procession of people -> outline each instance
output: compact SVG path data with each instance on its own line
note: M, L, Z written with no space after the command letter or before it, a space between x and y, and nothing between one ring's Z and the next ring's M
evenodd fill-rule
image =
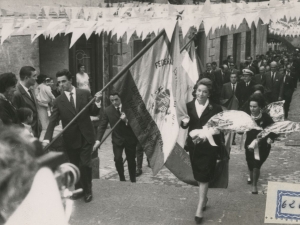
M237 67L234 57L230 55L221 64L219 69L216 62L210 62L206 64L206 71L199 74L199 78L195 85L192 94L194 99L186 103L187 114L180 124L183 129L188 129L189 133L186 140L185 149L189 153L194 178L199 184L199 200L195 215L196 224L201 224L208 201L207 194L210 180L212 179L219 156L221 143L225 141L223 133L215 129L204 130L204 127L208 120L228 106L228 101L236 98L236 107L228 109L241 110L249 114L259 127L264 128L274 123L273 119L262 110L267 104L284 100L284 119L288 118L290 105L294 91L300 78L300 52L270 51L263 55L257 55L254 60L251 56L247 56L244 63ZM0 75L0 112L1 126L16 127L26 131L33 137L39 138L42 130L46 131L42 143L44 147L52 141L54 128L61 121L63 127L67 126L76 116L92 99L89 77L83 64L79 64L77 74L71 74L69 70L65 69L58 71L55 76L56 84L53 83L53 77L43 74L38 75L36 69L30 66L25 66L20 69L19 82L15 74L7 72ZM102 92L96 92L94 101L70 126L63 134L65 150L68 160L79 168L81 173L80 181L75 185L76 189L82 188L83 192L71 197L75 200L83 197L86 203L93 201L91 157L93 152L98 150L108 125L115 128L112 132L112 142L115 166L119 176L120 181L125 181L123 159L123 150L125 153L131 182L136 183L136 177L142 175L143 150L130 125L122 106L122 100L118 92L113 91L108 95L111 105L107 107L100 113L102 97ZM245 163L248 167L249 175L248 183L252 185L251 194L258 194L258 181L262 165L267 159L276 136L271 134L257 141L258 130L251 130L247 132L244 146L245 152ZM91 118L97 116L100 120L98 130L94 130ZM211 135L217 146L212 145L207 135ZM255 155L255 148L258 148L259 160ZM73 87L73 83L77 83L77 87ZM236 144L233 137L232 145Z

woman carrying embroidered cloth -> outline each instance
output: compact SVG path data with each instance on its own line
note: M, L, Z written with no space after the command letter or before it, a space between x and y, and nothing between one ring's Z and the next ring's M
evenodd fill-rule
M183 119L181 125L183 129L189 128L189 133L186 147L189 152L194 177L199 185L199 201L195 217L196 224L201 224L203 217L203 212L206 208L206 205L208 200L207 195L209 182L213 177L221 144L221 136L218 130L213 128L208 128L204 126L210 118L222 111L222 107L210 102L209 98L212 88L212 81L207 78L203 78L195 84L193 95L196 98L187 104L187 110L188 114L187 118Z
M258 194L257 184L260 174L260 169L262 165L268 157L271 149L271 143L273 143L276 136L274 133L272 133L263 138L258 139L257 135L262 131L253 129L247 132L244 148L245 146L245 151L246 159L249 171L250 180L249 184L253 183L252 184L252 194ZM260 94L254 94L250 97L249 101L250 115L255 121L259 127L265 128L270 125L274 123L271 117L266 113L261 111L265 107L264 97Z

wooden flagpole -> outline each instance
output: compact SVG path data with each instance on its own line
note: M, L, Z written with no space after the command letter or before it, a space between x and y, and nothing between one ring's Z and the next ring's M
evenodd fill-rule
M125 74L126 74L127 70L139 59L147 50L151 48L153 44L155 44L158 39L163 35L165 34L165 30L164 29L160 31L157 36L150 41L125 67L115 76L113 77L111 81L106 84L105 87L102 88L101 92L102 92L108 88L108 87L114 83L121 77ZM94 103L95 97L93 97L89 103L79 112L55 138L53 138L51 142L46 146L45 145L44 151L47 151L56 140L64 133L66 129L68 129L73 122L92 104Z

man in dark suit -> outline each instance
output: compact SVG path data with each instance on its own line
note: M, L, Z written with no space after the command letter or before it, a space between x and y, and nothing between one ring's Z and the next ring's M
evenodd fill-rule
M220 68L217 68L217 64L216 62L212 62L212 69L215 76L215 81L218 88L221 89L223 84L223 76L222 72Z
M282 100L283 92L283 75L278 72L277 69L277 64L275 61L271 62L270 67L271 71L266 73L265 79L266 77L265 88L267 89L269 96L268 98L269 102L273 102L280 101Z
M39 120L37 109L37 103L33 88L34 85L36 84L37 74L36 70L33 67L29 66L25 66L23 67L22 67L19 74L20 76L20 81L16 88L13 99L13 104L17 109L22 108L30 108L33 112L33 119L32 124L31 124L34 136L38 138L40 135L42 128L41 129L41 124Z
M136 163L135 159L136 153L136 147L138 142L136 137L131 128L126 117L125 113L122 112L122 105L120 97L117 92L112 92L109 97L112 104L110 106L106 107L103 113L97 133L97 140L93 148L94 152L99 146L108 124L112 127L117 123L120 118L122 120L115 128L112 133L112 140L115 166L117 170L119 175L120 181L125 181L123 161L122 155L124 148L128 165L129 174L131 182L136 182Z
M254 78L254 82L257 84L261 84L261 85L265 86L265 67L263 66L262 65L259 69L259 74L256 74Z
M11 102L13 97L16 90L17 79L14 73L5 73L0 75L0 118L2 121L4 125L9 125L18 124L19 122L17 114L16 109Z
M84 201L89 203L92 199L92 178L91 155L93 146L95 142L95 136L93 126L90 117L98 115L100 106L100 99L102 95L99 91L96 95L96 102L88 107L70 126L63 134L63 138L69 160L80 169L81 176L80 177L80 182L75 185L76 189L83 187ZM56 74L58 84L62 94L56 98L53 103L53 109L43 143L45 146L52 138L54 129L59 119L61 119L63 128L89 103L92 98L89 91L73 87L72 82L72 75L68 70L64 69ZM74 196L75 199L82 197L82 193Z
M248 69L243 69L243 81L240 82L241 89L242 91L240 99L240 106L241 106L248 100L252 93L253 87L255 85L254 81L252 81L251 77L254 75L252 71Z
M230 67L231 63L234 63L234 59L232 55L228 55L226 60L222 60L224 61L221 63L228 65L226 66Z
M230 82L230 76L231 72L229 71L229 67L225 64L224 63L221 67L221 72L223 79L223 84Z
M227 100L229 100L234 94L238 100L239 100L242 94L241 86L240 83L237 82L237 75L235 74L231 74L230 77L230 82L224 84L221 91L221 100L224 104ZM235 109L236 110L239 108Z
M285 75L284 73L283 82L283 100L285 100L284 107L285 114L285 118L289 117L288 116L288 113L294 90L294 80L292 76L291 78L291 66L289 65L287 65Z

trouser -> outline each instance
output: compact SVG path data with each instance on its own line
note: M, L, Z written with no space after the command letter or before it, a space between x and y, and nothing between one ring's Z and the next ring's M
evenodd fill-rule
M128 165L129 174L131 182L136 182L136 174L135 176L136 168L136 163L135 159L136 155L136 144L130 144L132 145L126 144L120 146L118 145L113 145L113 149L114 155L115 166L120 178L120 180L125 180L124 171L123 159L122 157L123 151L125 148L125 153Z
M74 149L67 149L67 154L69 158L70 163L71 163L78 167L80 171L80 181L75 184L75 189L82 188L84 193L91 193L92 189L92 175L91 158L91 154L93 146L93 145L87 142L83 136L82 137L82 143L80 148Z
M283 107L284 107L285 120L288 116L288 114L290 106L291 99L285 99L285 102Z

